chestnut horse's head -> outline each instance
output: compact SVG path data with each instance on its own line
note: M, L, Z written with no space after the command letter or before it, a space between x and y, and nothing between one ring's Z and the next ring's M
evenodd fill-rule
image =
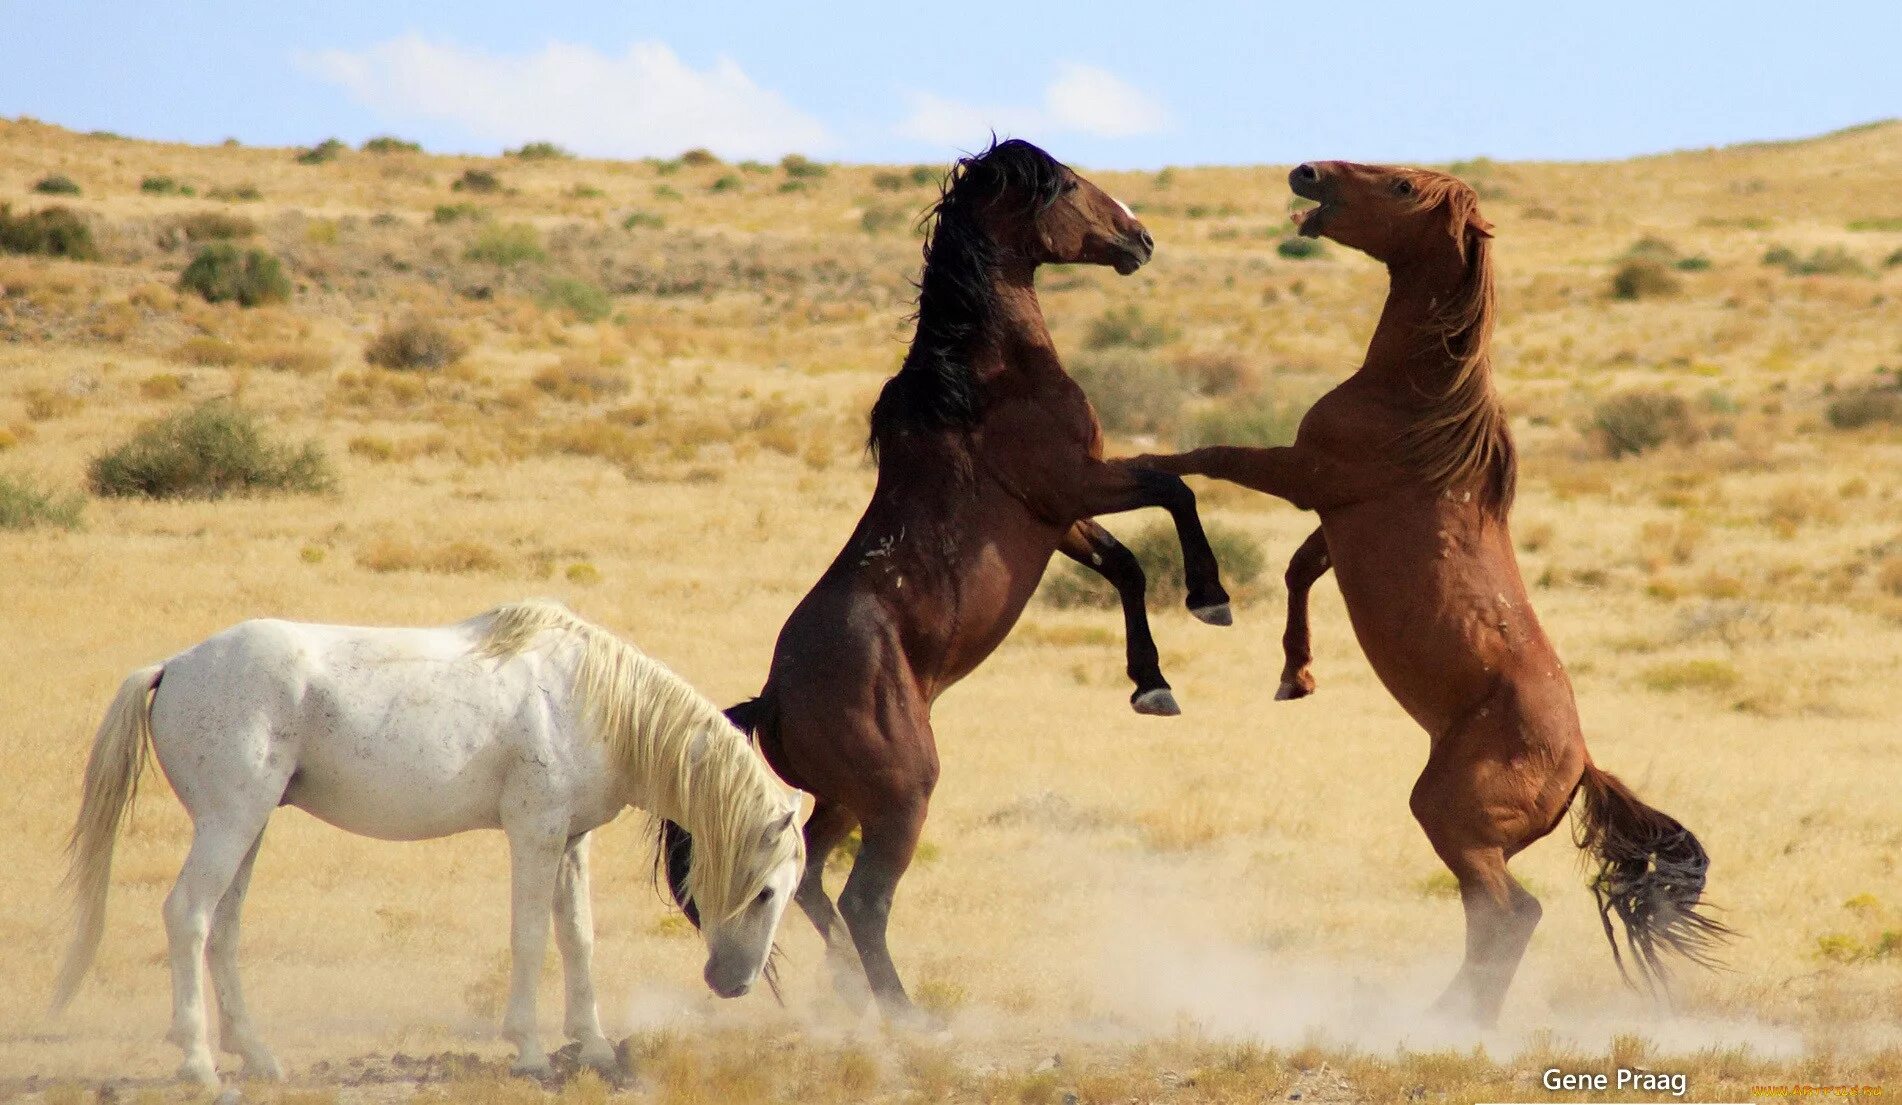
M1020 139L997 142L981 154L961 160L948 181L940 215L959 207L987 234L1000 256L1012 256L1035 263L1079 263L1109 265L1126 276L1148 261L1153 254L1154 240L1129 208L1036 146Z
M1317 202L1319 206L1294 216L1301 236L1327 237L1390 265L1428 258L1443 250L1463 263L1473 252L1474 241L1491 237L1492 226L1478 212L1478 197L1470 186L1450 175L1428 170L1335 161L1305 162L1290 172L1290 186L1297 195Z

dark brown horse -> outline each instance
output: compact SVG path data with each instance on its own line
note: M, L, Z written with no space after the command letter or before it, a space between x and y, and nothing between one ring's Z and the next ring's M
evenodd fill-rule
M1728 930L1699 911L1709 861L1699 841L1676 820L1640 802L1620 780L1594 766L1582 738L1570 683L1528 600L1506 523L1516 480L1516 455L1489 370L1494 313L1491 232L1468 185L1442 173L1337 162L1302 164L1290 176L1295 193L1320 204L1298 218L1302 235L1325 236L1387 265L1391 289L1362 368L1312 406L1292 447L1214 447L1136 460L1172 472L1225 479L1319 512L1323 538L1309 541L1289 572L1303 587L1332 564L1360 644L1384 685L1431 737L1427 764L1411 795L1411 811L1458 882L1467 920L1466 958L1440 1007L1484 1024L1493 1023L1542 910L1506 868L1510 857L1553 830L1582 791L1577 842L1598 860L1593 883L1608 939L1617 915L1638 970L1649 982L1662 979L1664 950L1706 964ZM1306 674L1305 615L1290 649L1290 678Z
M1081 388L1062 370L1035 293L1034 274L1043 263L1087 263L1131 273L1152 256L1153 240L1127 208L1028 142L1006 141L956 165L935 208L919 289L916 336L901 368L885 385L870 415L870 443L879 465L872 499L848 543L781 630L765 689L728 715L759 738L762 750L786 781L812 794L816 804L806 827L808 866L797 899L826 942L842 994L862 994L866 982L889 1017L914 1013L886 946L894 890L913 857L940 768L929 714L934 700L983 661L1009 633L1057 550L1127 583L1135 559L1097 527L1078 525L1092 516L1152 505L1170 510L1181 536L1190 608L1206 621L1227 624L1228 602L1189 490L1180 478L1103 456L1101 428ZM827 859L856 823L861 846L836 908L822 885ZM678 899L690 840L671 824L662 828L662 854Z

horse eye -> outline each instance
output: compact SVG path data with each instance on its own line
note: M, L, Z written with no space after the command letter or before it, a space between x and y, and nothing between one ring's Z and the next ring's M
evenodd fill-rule
M756 904L765 904L771 901L774 891L771 887L763 889L756 900Z
M1397 180L1394 186L1394 191L1401 196L1407 196L1412 194L1414 189L1410 181L1404 178Z

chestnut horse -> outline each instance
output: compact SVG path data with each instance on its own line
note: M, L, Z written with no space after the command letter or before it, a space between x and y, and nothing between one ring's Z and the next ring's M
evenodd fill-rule
M1141 580L1133 558L1085 519L1151 505L1170 510L1181 537L1190 609L1205 621L1227 625L1229 603L1188 488L1179 477L1103 456L1101 428L1081 388L1062 369L1034 289L1035 270L1048 263L1106 264L1127 275L1151 258L1153 240L1129 209L1033 145L1013 139L959 162L947 179L925 247L914 340L900 370L885 385L870 415L870 444L879 465L873 497L847 544L781 630L766 684L759 696L728 711L735 724L757 734L767 758L784 779L816 799L806 827L807 867L796 899L825 940L840 993L855 1000L867 984L889 1018L915 1015L887 948L886 931L896 886L912 860L940 768L929 714L935 698L976 668L1009 634L1055 552ZM857 823L863 840L836 907L822 886L826 860ZM692 842L676 825L662 825L661 855L677 900L694 915L679 878Z
M1387 265L1391 289L1362 368L1315 403L1287 448L1212 447L1135 461L1176 473L1222 478L1319 512L1323 538L1309 540L1289 572L1304 587L1331 563L1360 643L1383 684L1432 738L1427 763L1411 795L1410 806L1437 853L1457 878L1467 921L1465 960L1439 1006L1441 1010L1492 1025L1542 910L1506 868L1513 855L1553 830L1582 791L1577 840L1598 862L1592 885L1615 958L1624 966L1610 918L1618 916L1636 967L1649 984L1663 981L1665 950L1707 966L1727 929L1699 911L1709 860L1696 838L1674 819L1642 803L1622 782L1594 765L1584 743L1568 678L1528 601L1506 523L1516 480L1516 454L1491 377L1489 351L1495 309L1489 224L1481 217L1474 190L1448 175L1419 170L1325 161L1300 165L1289 177L1295 194L1320 204L1297 218L1303 236L1325 236ZM1305 615L1290 662L1291 673L1305 674Z

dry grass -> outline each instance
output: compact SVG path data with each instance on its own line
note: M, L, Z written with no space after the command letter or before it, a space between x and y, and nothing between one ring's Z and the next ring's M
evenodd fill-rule
M1595 758L1701 834L1714 859L1712 894L1744 936L1728 974L1686 977L1680 1020L1661 1019L1619 985L1563 831L1514 861L1547 910L1500 1034L1442 1039L1417 1020L1460 953L1460 917L1406 808L1427 744L1367 671L1330 581L1315 590L1317 697L1276 705L1280 589L1265 585L1226 631L1157 611L1164 667L1190 716L1168 723L1128 712L1116 612L1033 606L1026 627L935 712L944 768L927 834L936 851L907 878L894 911L894 952L921 998L950 1017L948 1040L854 1025L831 994L816 937L796 916L785 928L787 1010L705 996L697 945L654 894L638 818L605 829L594 849L599 982L610 1032L635 1035L641 1101L1256 1101L1542 1100L1541 1063L1597 1069L1617 1058L1690 1075L1690 1099L1749 1100L1753 1085L1902 1081L1894 780L1902 771L1893 658L1902 652L1902 447L1889 428L1902 267L1888 267L1902 131L1893 126L1814 141L1598 164L1472 164L1499 236L1501 384L1525 458L1515 529L1540 613L1572 670ZM870 491L862 415L900 350L917 245L908 233L861 231L866 202L922 207L905 169L510 159L498 191L450 194L473 159L351 152L311 167L286 150L160 146L0 122L0 191L65 171L103 261L0 257L0 462L40 492L83 486L87 459L180 405L234 394L285 442L319 441L335 459L339 492L312 498L89 502L84 527L0 531L7 863L0 884L0 1097L38 1076L47 1100L89 1100L102 1079L169 1075L160 905L190 834L157 777L120 852L100 974L58 1025L39 1014L58 950L61 849L91 728L121 675L251 615L390 624L444 623L501 600L551 593L631 637L723 702L757 691L778 625L843 542ZM478 1053L461 1080L424 1088L431 1102L547 1099L500 1076L503 1048L468 1004L506 944L506 858L494 833L423 844L371 843L285 810L274 819L251 895L244 956L253 1005L307 1094L349 1102L405 1100L410 1087L353 1086L313 1070L358 1055ZM1042 294L1060 349L1139 344L1184 390L1174 433L1217 411L1222 434L1274 433L1356 359L1378 309L1382 274L1342 249L1286 259L1282 170L1261 166L1098 177L1141 212L1164 251L1135 277L1079 267L1045 274ZM244 243L279 256L298 291L281 307L205 303L168 287L193 255L174 196L140 188L160 175L202 194L256 187ZM470 344L452 368L420 375L353 363L389 318L429 317ZM1205 515L1266 551L1271 581L1313 520L1241 492L1201 487ZM1615 461L1592 421L1606 400L1635 393L1678 396L1686 427ZM1679 270L1676 295L1616 301L1605 293L1632 244L1652 236L1709 266ZM612 290L611 317L547 298L556 279ZM549 983L542 1019L554 1044L559 985ZM596 1102L606 1088L574 1081L559 1096ZM185 1100L142 1085L120 1099ZM475 217L432 217L452 199Z

